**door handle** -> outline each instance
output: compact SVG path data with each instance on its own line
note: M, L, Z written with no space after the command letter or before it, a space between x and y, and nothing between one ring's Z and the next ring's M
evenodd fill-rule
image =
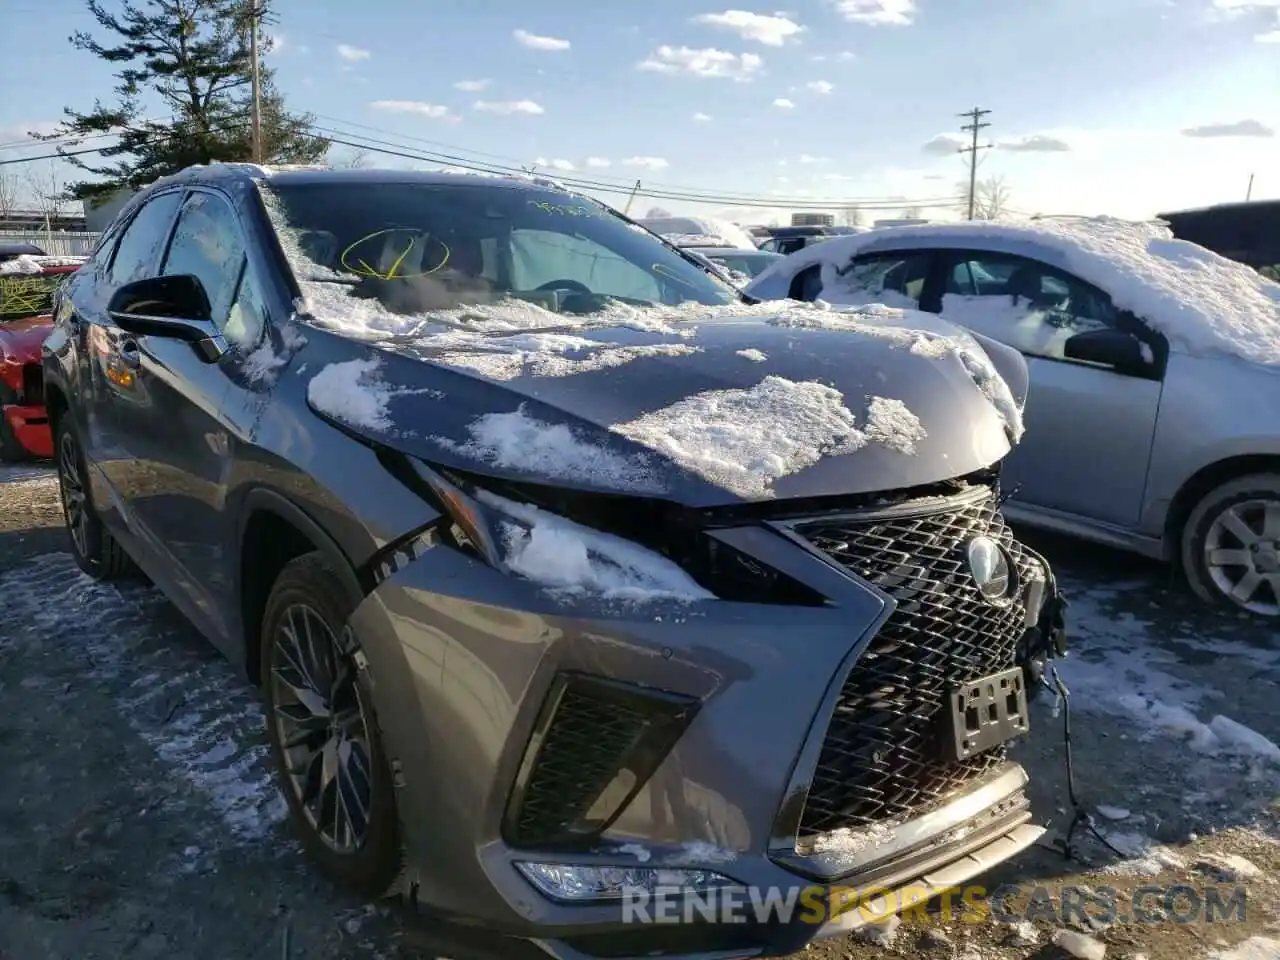
M134 367L139 366L141 361L141 354L136 340L129 338L120 342L119 353L122 362L129 366Z

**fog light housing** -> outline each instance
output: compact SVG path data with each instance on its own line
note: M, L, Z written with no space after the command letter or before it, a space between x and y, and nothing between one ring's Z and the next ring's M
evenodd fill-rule
M740 885L729 877L708 870L653 867L592 866L531 862L516 862L517 869L539 892L555 902L578 904L620 902L626 897L667 888L695 892Z

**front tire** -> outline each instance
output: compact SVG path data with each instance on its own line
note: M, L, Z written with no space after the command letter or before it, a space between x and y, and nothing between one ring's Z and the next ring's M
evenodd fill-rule
M55 436L55 452L61 502L74 560L83 572L98 580L114 580L134 574L136 568L132 561L102 522L93 504L83 452L77 436L65 416L58 420Z
M1184 527L1181 542L1181 566L1194 593L1205 601L1226 605L1261 616L1280 617L1280 474L1264 473L1244 476L1221 484L1203 497L1190 514Z
M313 552L290 561L278 577L267 602L261 633L261 670L269 740L294 827L306 851L331 879L369 901L398 892L404 857L392 774L384 754L370 690L357 644L345 626L354 608L344 584L320 554Z

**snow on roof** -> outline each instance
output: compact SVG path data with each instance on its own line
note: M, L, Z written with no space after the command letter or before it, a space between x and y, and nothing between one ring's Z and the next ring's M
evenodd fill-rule
M732 244L727 243L722 237L702 234L691 234L669 233L660 235L674 245L682 247L729 248L733 248Z
M656 233L663 235L676 235L714 238L719 241L716 245L748 250L759 249L749 233L735 223L715 218L700 217L675 217L641 218L636 221Z
M1075 275L1108 293L1117 307L1133 313L1191 353L1220 352L1261 364L1280 365L1280 286L1247 266L1175 237L1165 224L1100 217L1045 219L1016 223L973 222L900 226L852 236L836 237L801 251L761 274L756 281L783 271L789 276L812 264L823 264L823 288L843 285L835 270L857 255L883 249L971 246L1035 258Z

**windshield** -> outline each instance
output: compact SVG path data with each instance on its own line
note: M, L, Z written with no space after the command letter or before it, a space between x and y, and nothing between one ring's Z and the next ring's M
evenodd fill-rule
M741 302L740 294L646 232L632 226L601 205L584 198L533 186L487 183L392 182L264 183L263 194L299 280L350 283L354 296L372 298L392 313L409 314L474 307L515 299L529 301L557 313L588 314L603 310L614 300L638 306L695 304L714 305Z

